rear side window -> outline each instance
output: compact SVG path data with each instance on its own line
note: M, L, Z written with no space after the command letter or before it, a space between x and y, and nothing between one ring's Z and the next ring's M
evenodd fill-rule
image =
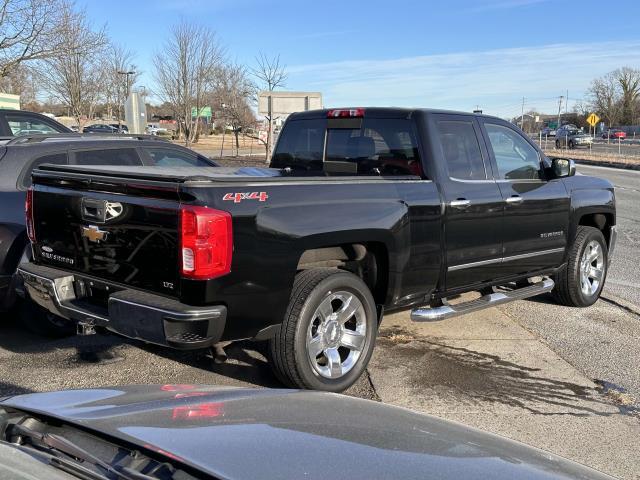
M422 175L417 140L412 121L404 119L382 119L365 117L358 126L351 128L328 128L326 119L295 120L288 123L281 134L271 165L276 168L290 167L295 170L364 175ZM326 134L326 153L323 158Z
M66 165L68 163L67 154L65 153L57 153L55 154L49 154L44 156L38 157L31 161L23 171L20 184L24 187L29 187L31 184L31 175L33 170L44 164Z
M142 162L134 148L127 148L125 149L105 149L97 150L75 151L74 164L79 165L111 165L134 166L141 166Z
M473 125L472 121L443 121L437 121L438 129L438 134L443 154L448 170L450 178L462 180L487 180L487 175L485 166L476 134Z
M62 128L56 128L47 122L41 119L27 115L5 115L6 120L14 136L54 133L62 132Z
M214 164L197 155L182 151L164 148L145 148L145 151L148 153L151 160L151 165L162 167L201 167L214 166Z

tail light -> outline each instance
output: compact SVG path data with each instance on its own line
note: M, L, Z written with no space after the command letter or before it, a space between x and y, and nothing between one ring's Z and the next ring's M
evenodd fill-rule
M327 118L360 118L364 116L365 108L353 108L351 109L332 109L327 112Z
M34 225L33 214L33 187L30 187L27 191L26 199L25 204L26 226L27 234L30 242L35 243L36 241Z
M212 279L229 273L231 265L233 244L231 215L227 212L198 206L181 206L181 273L184 277L196 279Z

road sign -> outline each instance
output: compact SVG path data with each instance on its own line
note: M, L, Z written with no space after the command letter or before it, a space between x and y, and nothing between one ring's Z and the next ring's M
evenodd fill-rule
M600 121L600 119L595 113L591 113L586 119L587 123L593 127Z

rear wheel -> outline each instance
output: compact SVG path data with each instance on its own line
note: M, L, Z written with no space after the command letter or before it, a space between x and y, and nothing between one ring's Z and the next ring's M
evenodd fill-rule
M606 278L608 261L608 251L606 242L601 231L596 228L584 226L579 226L574 243L571 248L567 264L563 270L557 273L554 278L556 285L553 291L553 295L558 302L567 306L586 307L596 302L600 295Z
M52 338L62 338L74 335L76 332L75 324L68 320L53 314L31 301L26 301L21 304L20 313L22 321L29 330L36 334Z
M560 149L561 145L560 147L560 142L561 141L557 140L555 142L556 149Z
M270 341L269 351L272 368L280 380L293 387L337 392L345 390L355 382L365 370L373 350L377 333L377 318L375 302L366 284L358 277L348 272L332 269L313 269L304 271L296 276L289 306L278 335Z

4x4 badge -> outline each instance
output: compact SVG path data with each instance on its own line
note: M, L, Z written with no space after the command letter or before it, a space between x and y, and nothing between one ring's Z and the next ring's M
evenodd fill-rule
M92 225L86 227L82 227L82 236L86 238L91 242L96 243L106 240L108 233L107 231L100 230L98 226Z

